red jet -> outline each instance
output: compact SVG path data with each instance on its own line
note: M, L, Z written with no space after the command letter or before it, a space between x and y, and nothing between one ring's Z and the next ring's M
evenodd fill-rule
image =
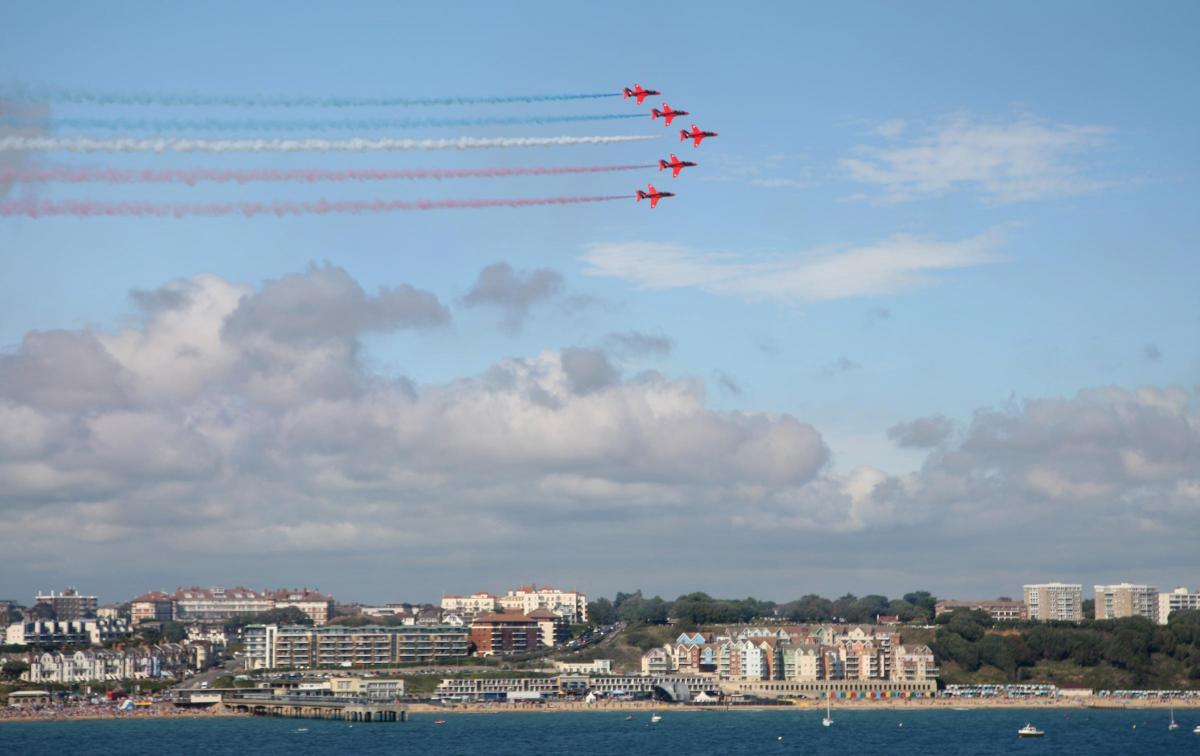
M715 137L719 135L717 132L705 131L701 131L697 125L693 124L691 131L683 130L680 131L680 141L684 141L689 138L694 139L694 148L698 148L705 137Z
M624 98L635 97L638 105L641 105L646 97L652 95L661 95L660 91L643 89L640 84L635 84L633 89L624 88Z
M659 159L659 170L672 169L672 178L677 178L682 168L687 167L694 167L698 163L687 161L682 161L674 154L670 154L670 162Z
M672 110L667 103L663 103L661 111L654 108L651 109L651 114L652 120L662 116L665 120L665 126L670 126L674 117L679 116L690 115L689 111L682 111Z
M659 192L652 184L648 184L648 192L644 192L639 189L636 193L637 201L644 199L650 199L650 209L655 208L659 200L665 197L673 197L675 193L667 192Z

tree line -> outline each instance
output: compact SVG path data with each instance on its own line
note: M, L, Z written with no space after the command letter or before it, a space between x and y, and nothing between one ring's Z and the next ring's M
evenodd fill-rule
M702 592L685 594L672 601L656 596L648 598L639 590L631 593L618 592L614 599L602 598L589 602L589 621L600 626L622 621L631 624L662 624L670 619L687 626L718 624L743 623L759 620L811 623L829 622L870 623L879 615L896 615L902 622L931 620L937 598L927 591L915 591L897 599L875 594L860 597L850 594L832 600L812 593L783 604L749 597L742 599L719 599Z
M952 661L965 672L976 672L986 665L996 668L1012 681L1030 679L1029 670L1040 662L1070 662L1082 668L1095 668L1107 665L1124 672L1136 687L1154 684L1172 687L1181 676L1191 681L1200 681L1200 611L1172 612L1167 625L1158 625L1143 617L1131 617L1114 620L1086 620L1081 623L996 623L985 612L959 610L937 618L938 629L931 647L938 659Z

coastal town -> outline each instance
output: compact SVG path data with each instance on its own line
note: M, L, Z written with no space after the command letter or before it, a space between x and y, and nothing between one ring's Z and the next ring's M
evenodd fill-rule
M353 701L408 707L374 715L402 720L404 712L427 707L544 709L556 707L801 705L828 700L844 705L999 704L1003 702L1141 704L1200 700L1200 678L1195 665L1183 684L1171 687L1085 688L1036 679L1038 668L1012 665L1010 678L964 681L964 638L1003 639L1041 626L1050 629L1130 627L1175 629L1200 627L1200 594L1183 587L1164 592L1143 584L1095 585L1092 599L1084 600L1082 584L1048 583L1024 585L1022 600L939 599L922 590L897 599L846 596L833 602L811 594L793 603L719 600L693 593L670 602L631 593L590 601L584 592L534 585L442 597L439 603L343 603L313 588L258 590L241 587L180 587L172 593L150 591L118 604L101 604L97 596L70 589L37 594L29 604L0 600L0 618L7 618L0 663L9 719L84 713L145 717L149 712L264 713L273 705L308 712ZM975 653L979 668L1005 670L1004 658L981 645Z

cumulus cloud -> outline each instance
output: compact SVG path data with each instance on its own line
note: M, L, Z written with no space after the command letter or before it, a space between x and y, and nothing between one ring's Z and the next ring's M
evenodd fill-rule
M649 289L697 288L718 295L734 296L746 300L780 300L784 301L829 300L880 295L904 290L926 283L937 273L1002 261L998 249L1003 235L998 228L978 236L955 241L941 241L898 235L872 245L828 248L771 257L753 257L741 254L701 251L679 244L648 242L605 243L589 245L583 257L588 275L623 279Z
M520 328L532 307L559 294L563 287L562 275L548 268L524 272L515 271L507 262L497 262L482 269L476 282L463 300L467 306L486 306L498 308L503 313L502 326L509 330L516 330Z
M600 349L572 348L502 361L480 375L428 386L371 372L359 357L359 337L368 330L435 326L445 320L445 309L428 293L404 285L368 294L341 269L322 267L250 287L205 274L170 283L162 290L133 296L143 316L117 332L67 331L29 333L15 352L0 356L0 505L13 526L0 532L0 548L17 560L69 548L98 557L116 548L192 561L273 553L295 565L318 554L358 549L372 554L400 547L429 560L473 542L511 544L550 536L546 523L578 510L621 522L630 511L647 513L756 500L761 491L802 487L821 473L829 454L817 430L789 416L709 410L701 382L649 373L626 378Z
M322 582L322 588L392 596L397 572L418 576L403 584L419 598L443 589L474 590L489 574L504 582L537 572L608 592L643 574L645 554L689 568L655 574L671 586L694 587L694 555L705 553L740 586L753 579L780 598L805 591L795 583L798 565L820 577L832 562L883 577L906 565L900 589L945 572L937 560L967 557L976 575L1007 567L1019 542L1032 554L1089 563L1097 548L1178 564L1200 526L1200 426L1190 393L1176 388L1094 389L1066 399L1036 399L1003 411L981 410L952 435L926 419L899 424L890 435L900 443L930 449L920 470L902 476L864 465L842 475L829 468L831 452L817 429L788 414L710 409L702 380L650 372L627 376L602 350L574 347L503 360L481 373L427 386L372 371L358 353L361 333L382 328L437 326L439 310L423 292L396 286L370 295L325 267L251 287L203 274L167 284L178 295L150 296L140 316L120 331L32 331L0 364L0 548L18 569L13 580L72 582L118 552L128 593L146 589L149 570L174 570L180 581ZM306 300L333 321L305 334L276 322ZM450 586L429 586L431 570Z
M955 191L970 191L992 202L1015 202L1087 192L1103 187L1108 183L1095 178L1079 158L1107 143L1110 131L1105 127L1057 124L1030 115L1007 121L983 121L964 114L957 114L935 122L907 144L895 144L907 125L901 121L887 121L875 129L887 142L885 146L858 146L853 157L841 159L840 166L849 180L877 187L882 193L873 197L883 202L899 202L940 197Z

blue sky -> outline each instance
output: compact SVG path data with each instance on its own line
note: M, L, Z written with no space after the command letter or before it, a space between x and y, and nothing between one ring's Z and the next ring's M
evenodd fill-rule
M956 440L973 451L983 407L1029 421L1028 401L1076 402L1079 391L1114 387L1186 394L1170 419L1196 432L1195 386L1200 373L1199 146L1195 137L1198 9L1192 4L46 4L6 9L0 24L0 90L424 97L612 91L639 81L718 136L697 149L677 141L674 130L647 120L407 131L401 136L662 135L661 141L584 148L375 154L129 155L47 153L34 158L45 165L151 168L402 168L649 163L672 152L701 163L675 180L657 172L321 186L16 185L2 198L213 201L222 199L335 199L631 194L648 180L678 193L655 210L630 202L564 207L374 215L205 219L0 218L0 350L16 361L30 332L113 333L146 327L130 291L206 274L255 291L287 275L341 268L368 294L406 284L435 296L449 315L435 327L360 328L349 336L360 375L411 380L420 392L483 376L505 361L594 349L618 370L623 389L656 370L665 379L703 387L702 408L720 420L730 412L786 416L817 429L828 456L788 498L783 513L758 500L735 515L681 486L646 498L646 507L688 506L736 529L745 519L796 522L794 546L836 529L850 554L877 535L842 504L837 523L815 518L797 500L833 501L858 470L939 477L956 448L898 445L896 424L941 414L959 425ZM1014 579L1117 579L1196 583L1169 546L1155 562L1102 573L1067 548L1053 575L1026 573L997 557L957 585L936 586L937 570L890 576L864 564L860 572L828 573L802 562L785 575L766 577L747 551L736 551L711 588L788 599L794 589L1015 593ZM537 574L505 566L522 538L560 538L561 532L524 516L521 495L493 491L496 478L465 494L449 484L430 495L465 515L470 501L497 514L494 562L470 562L444 586L448 591L477 587L481 571L513 579L578 580L597 592L636 587L642 570L615 569L600 578L582 569ZM458 108L342 109L154 108L52 103L49 116L340 118L617 113L639 110L625 99ZM1158 528L1174 518L1197 534L1196 499L1186 497L1167 514L1128 503L1146 494L1144 481L1092 481L1094 492L1073 494L1074 505L1030 483L1041 463L1013 469L1014 491L997 495L997 507L1079 517L1078 496ZM504 262L518 280L541 269L562 276L546 296L534 296L517 328L501 312L466 301L484 267ZM97 502L56 491L54 506L16 495L8 506L35 530L39 517L81 517ZM1195 435L1186 435L1179 468L1158 477L1159 501L1187 489L1199 478ZM250 580L248 554L229 573L196 574L213 550L191 544L194 562L182 564L178 577L203 582ZM640 333L670 339L671 349L622 354L612 334ZM151 492L127 481L161 508L196 507L203 496ZM29 568L1 589L83 578ZM702 587L683 577L645 577L643 587L667 593ZM373 492L395 515L413 516L411 494ZM288 514L298 526L336 523L315 513L330 501ZM344 568L317 569L307 581L350 586ZM99 516L113 531L104 544L122 546L139 531ZM382 560L387 547L349 538L342 556L356 549ZM648 534L666 523L644 512L626 522ZM523 484L542 482L557 467L543 459ZM134 573L111 578L113 593L137 589ZM418 577L402 586L413 599L433 597ZM1005 461L979 458L976 471L1007 469ZM1070 466L1074 484L1087 483L1088 465ZM268 577L295 575L302 556Z

